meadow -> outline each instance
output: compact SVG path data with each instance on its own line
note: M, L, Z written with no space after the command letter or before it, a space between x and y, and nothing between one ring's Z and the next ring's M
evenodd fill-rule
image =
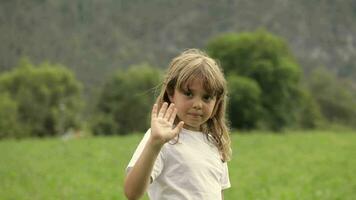
M356 168L356 132L351 131L345 132L320 131L302 132L293 131L282 134L255 132L244 134L232 134L233 160L229 162L230 178L232 187L225 191L225 199L230 200L240 199L246 200L356 200L356 180L355 176ZM136 134L128 136L102 137L87 137L69 140L64 140L60 138L13 140L0 140L0 200L51 200L64 199L68 200L109 199L117 200L125 199L123 192L123 183L126 166L134 150L142 135Z

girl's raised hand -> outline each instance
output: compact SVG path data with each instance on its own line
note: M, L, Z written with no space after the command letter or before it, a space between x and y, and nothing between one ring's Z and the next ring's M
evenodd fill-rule
M152 111L151 120L151 139L157 144L163 145L165 143L172 139L180 132L182 128L184 123L183 121L179 122L175 128L174 129L173 124L177 114L177 109L173 103L170 104L168 108L168 102L164 102L159 111L158 110L158 105L154 104Z

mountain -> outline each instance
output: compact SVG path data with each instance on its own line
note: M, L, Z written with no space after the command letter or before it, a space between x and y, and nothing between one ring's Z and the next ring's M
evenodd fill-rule
M289 45L296 58L306 73L315 67L323 66L340 77L355 81L356 77L356 0L316 0L312 1L304 0L293 1L289 0L183 0L179 1L167 0L17 0L0 0L0 72L8 70L15 66L21 56L27 56L36 64L45 61L62 64L72 69L80 80L84 82L87 91L91 91L100 86L114 70L145 62L155 66L163 68L167 66L170 59L183 49L194 47L203 49L210 38L223 33L252 31L263 28L285 39Z

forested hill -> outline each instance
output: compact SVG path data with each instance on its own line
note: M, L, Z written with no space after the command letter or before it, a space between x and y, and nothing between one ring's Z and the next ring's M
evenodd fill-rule
M110 73L117 69L144 62L160 67L165 67L173 55L185 48L194 47L204 48L208 40L212 37L225 32L234 32L253 31L259 28L263 28L286 39L297 59L306 72L317 66L324 66L340 76L356 80L356 1L352 0L337 1L333 0L263 0L145 0L0 0L0 71L7 70L15 66L21 56L27 56L36 64L45 60L55 63L60 63L74 70L80 80L84 82L87 88L100 85Z

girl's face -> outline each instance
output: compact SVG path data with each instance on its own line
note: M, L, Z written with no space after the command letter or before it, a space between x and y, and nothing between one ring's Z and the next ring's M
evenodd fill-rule
M177 115L180 120L184 121L184 128L195 131L200 131L200 126L206 122L211 116L216 102L216 96L212 96L206 92L203 86L202 81L196 79L189 84L188 84L184 90L175 89L173 95L169 97L171 103L174 103L178 111Z

